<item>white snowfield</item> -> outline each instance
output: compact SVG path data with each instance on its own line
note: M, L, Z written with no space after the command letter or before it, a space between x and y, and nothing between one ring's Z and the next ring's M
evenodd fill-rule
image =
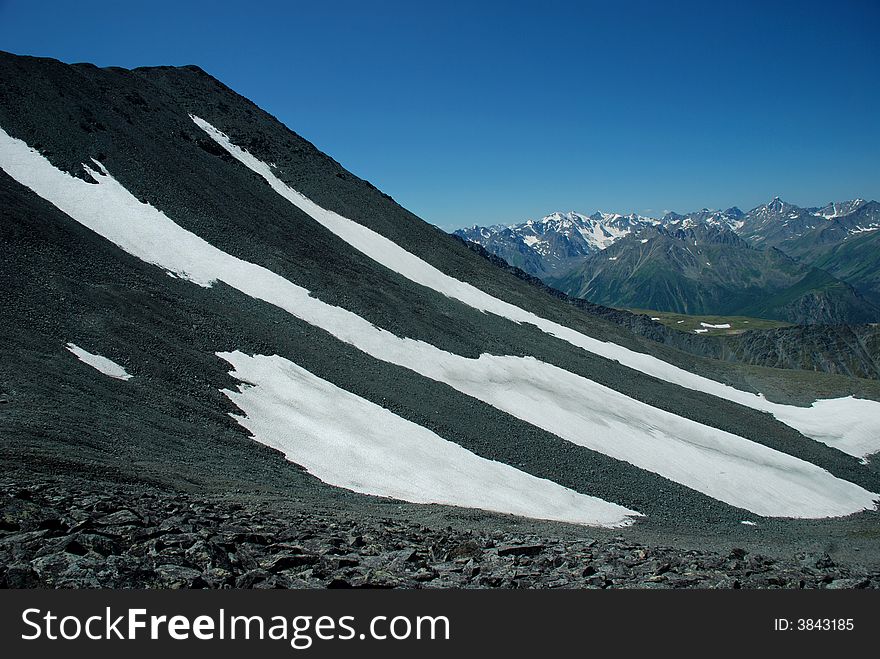
M631 233L631 229L623 229L607 224L601 224L590 221L588 227L579 228L578 231L588 243L593 245L603 250L621 238ZM607 219L615 219L613 216Z
M74 354L78 359L103 374L113 378L126 381L134 377L127 373L123 367L109 359L103 356L89 352L72 343L66 343L67 350Z
M712 324L701 322L700 324L702 328L723 329L728 329L732 327L729 323L717 324Z
M496 298L465 282L452 278L390 240L366 227L318 205L277 178L269 166L245 150L231 143L226 135L202 119L192 115L193 121L240 162L265 179L275 191L352 246L384 266L418 283L484 312L490 312L516 322L532 324L545 332L581 348L662 380L773 414L776 418L807 436L857 457L880 451L880 403L851 397L817 402L807 408L773 403L764 398L689 372L650 355L633 351L613 343L600 341Z
M136 199L99 164L100 172L88 168L98 185L85 182L59 170L25 143L0 134L0 164L11 176L57 206L60 210L135 256L204 287L219 279L244 293L277 306L370 355L434 379L567 440L641 467L725 502L767 516L816 517L843 515L874 507L877 496L810 463L743 438L652 407L585 378L532 358L482 355L476 360L449 353L421 341L398 337L354 314L311 297L309 291L258 265L243 261L218 249L178 225L157 209Z
M283 452L286 457L326 483L362 493L420 503L446 504L535 518L595 526L616 527L629 525L639 513L592 496L585 495L499 462L483 458L390 411L318 377L293 362L278 356L250 356L238 351L217 354L233 366L232 376L246 383L236 391L222 390L247 416L231 415L260 442Z

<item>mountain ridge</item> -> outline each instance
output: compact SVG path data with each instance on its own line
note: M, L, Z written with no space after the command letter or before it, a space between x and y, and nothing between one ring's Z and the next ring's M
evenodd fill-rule
M808 325L766 330L749 330L736 336L710 336L691 334L668 328L650 318L647 314L601 306L579 297L572 297L549 285L539 278L509 264L477 243L458 237L482 257L526 282L572 305L625 327L635 334L698 356L768 367L820 371L862 378L880 379L880 326L874 324L855 326Z
M835 247L860 233L871 233L880 227L880 205L872 201L833 202L821 208L804 209L776 198L745 213L734 206L724 211L705 209L685 214L669 212L659 219L629 215L626 231L608 231L606 241L593 241L587 247L561 254L555 246L559 241L552 220L560 214L508 227L475 227L454 231L456 235L478 243L515 265L572 295L590 297L600 304L681 312L748 315L758 310L769 317L799 323L860 323L880 320L876 284L872 284L880 275L874 268L866 275L855 275ZM814 290L803 290L790 281L791 294L781 296L779 286L749 291L757 269L767 280L779 280L782 259L768 257L762 266L754 258L738 270L727 268L727 282L712 281L714 272L696 273L698 262L687 253L699 243L724 243L730 247L714 254L715 261L736 261L735 250L747 244L774 254L793 256L803 263L799 281L816 283ZM616 274L604 258L615 261L625 258L646 268L645 254L629 238L638 232L642 245L658 235L679 239L662 255L657 255L644 282L632 278L633 267ZM776 304L733 307L726 303L738 296L748 298L760 297L776 299ZM594 213L590 233L603 232L606 219L624 217L617 214ZM573 213L567 215L580 233L585 233L583 214ZM542 238L527 235L534 225L546 227ZM612 248L618 243L632 248L624 256ZM816 267L826 271L827 275L810 274ZM665 292L650 292L652 286L662 288ZM847 273L839 282L835 273ZM696 235L686 235L687 230L696 231ZM608 249L606 257L597 256Z
M389 482L373 455L353 467L348 454L327 446L313 454L304 438L320 443L308 423L334 406L309 404L322 391L340 406L333 420L386 419L428 438L482 468L503 469L578 504L578 518L641 537L667 536L679 530L706 537L768 532L800 547L832 532L864 529L880 478L863 453L871 451L869 428L880 389L871 381L717 363L639 337L604 317L585 313L512 276L414 215L211 77L186 69L79 69L0 55L0 95L18 102L1 104L0 246L4 359L0 361L0 457L8 480L107 474L121 482L157 484L166 489L271 502L273 497L340 515L397 518L486 527L518 524L558 532L566 523L546 521L539 497L526 498L526 510L486 508L458 497L489 494L488 481L473 480L451 498L432 497L444 451L421 460L379 422L335 428L332 437L353 450L365 436L410 466L392 474L394 484L416 487L416 495L381 488ZM749 486L737 491L704 476L735 461L726 448L709 458L698 442L721 443L743 449L738 459ZM846 415L820 440L805 436L818 398L819 412L828 404L860 412ZM118 364L131 379L110 378L70 353L69 343ZM588 516L602 502L619 507L614 519ZM774 500L758 491L783 480L783 495ZM752 477L767 472L766 460L780 466L768 479ZM740 522L759 516L758 532ZM35 557L26 569L43 569Z

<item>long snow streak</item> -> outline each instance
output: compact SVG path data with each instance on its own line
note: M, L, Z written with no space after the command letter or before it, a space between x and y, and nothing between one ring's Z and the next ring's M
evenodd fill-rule
M103 374L116 379L125 380L131 379L132 375L128 374L122 366L103 356L89 352L72 343L66 344L67 350L74 354L79 360L95 369Z
M294 363L279 356L249 356L237 351L217 354L235 367L231 375L248 384L235 391L223 391L247 416L233 415L258 441L283 452L288 459L302 466L323 482L362 493L395 498L415 503L434 503L481 509L539 519L613 527L629 525L638 513L615 504L577 492L502 463L482 458L418 425L318 377Z
M87 167L97 184L90 184L55 168L46 158L0 129L0 165L12 176L76 220L132 254L204 287L219 279L246 294L272 304L354 346L372 357L404 367L447 385L565 439L657 473L727 503L767 516L818 517L842 515L873 507L877 496L808 462L748 440L644 404L607 387L535 359L481 355L477 360L455 355L424 342L395 336L353 313L310 297L309 291L260 266L229 255L176 224L162 212L134 197L99 164L100 172Z
M600 341L496 298L466 283L449 276L386 238L362 225L321 207L277 178L268 165L232 143L226 135L202 119L192 116L193 121L220 145L246 166L265 179L275 191L349 244L384 266L418 283L484 312L490 312L516 322L530 323L547 333L588 351L673 384L710 394L755 409L771 413L779 420L807 436L857 457L880 451L880 403L851 397L818 401L808 408L773 403L764 398L689 372L649 355L633 351L609 342Z

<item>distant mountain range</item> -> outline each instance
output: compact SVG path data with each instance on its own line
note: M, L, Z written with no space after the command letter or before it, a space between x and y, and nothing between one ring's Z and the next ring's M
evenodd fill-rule
M584 215L573 211L565 213L557 212L538 220L529 220L520 224L510 226L498 225L486 227L476 226L455 231L456 235L480 244L491 252L505 259L508 263L538 276L567 269L584 258L608 247L621 238L645 226L660 224L658 220L633 214L627 215L598 212L591 215Z
M875 328L789 328L725 337L671 331L643 316L575 301L505 267L484 248L438 231L199 67L101 68L0 53L0 193L0 587L330 587L415 584L425 587L523 585L517 580L482 581L484 570L542 569L557 584L584 584L580 562L573 578L532 556L537 537L647 537L690 547L701 540L765 547L823 547L836 537L874 538L880 482L880 382L856 376L880 373ZM653 220L636 216L557 217L522 230L549 274L563 273L557 261L629 264L625 250L650 254L656 267L702 277L720 287L728 274L793 297L802 278L828 276L769 248L757 249L735 233L748 219L732 210ZM645 566L631 569L641 579L657 572L647 551ZM463 551L472 567L447 580ZM519 538L502 556L502 528ZM447 528L468 530L466 549ZM407 581L384 572L393 563ZM557 545L540 539L549 557Z
M876 201L857 200L830 203L823 207L803 208L776 198L745 213L736 207L723 210L704 209L684 214L670 212L660 218L599 212L589 215L573 212L555 214L509 226L475 227L457 230L454 234L473 242L567 294L610 306L699 314L750 315L804 324L849 324L880 321L880 207Z

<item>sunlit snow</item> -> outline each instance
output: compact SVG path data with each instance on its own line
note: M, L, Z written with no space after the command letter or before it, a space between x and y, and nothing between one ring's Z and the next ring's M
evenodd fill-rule
M728 329L732 327L729 323L717 324L711 324L703 322L700 322L701 327L705 328L720 329Z
M481 356L476 360L449 353L421 341L399 337L346 310L317 300L305 289L264 268L229 255L174 223L165 214L135 198L100 165L101 172L87 168L97 184L90 184L57 169L37 152L4 134L0 136L0 163L7 172L75 219L137 257L205 287L219 279L245 293L279 307L371 355L434 379L565 439L651 471L723 501L761 515L815 517L841 515L872 507L877 496L812 464L745 439L647 405L590 380L529 357Z
M631 232L629 228L622 229L606 222L622 217L618 215L603 214L603 223L596 223L587 218L589 225L578 230L582 237L589 243L603 250Z
M89 352L72 343L67 343L65 347L81 361L95 369L101 373L116 379L125 380L131 379L132 375L128 374L122 366L103 356Z
M529 323L550 334L581 348L671 383L717 396L745 406L772 413L779 420L806 435L854 456L860 456L880 451L880 403L851 397L818 401L810 407L799 407L774 403L755 395L684 370L650 355L633 351L613 343L600 341L563 325L548 320L490 295L465 282L452 278L390 240L366 227L318 205L277 178L269 166L245 150L233 144L226 135L204 120L193 116L193 121L237 159L264 179L278 193L342 239L377 262L416 282L484 312L490 312L517 322ZM840 410L840 416L828 414L831 409Z
M238 351L217 354L233 366L232 376L246 383L236 391L223 391L246 415L233 415L258 441L283 452L286 457L326 483L366 494L395 498L416 503L435 503L481 509L535 518L590 525L625 526L640 514L607 501L580 493L499 462L485 459L390 411L318 377L294 363L279 356L250 356Z

